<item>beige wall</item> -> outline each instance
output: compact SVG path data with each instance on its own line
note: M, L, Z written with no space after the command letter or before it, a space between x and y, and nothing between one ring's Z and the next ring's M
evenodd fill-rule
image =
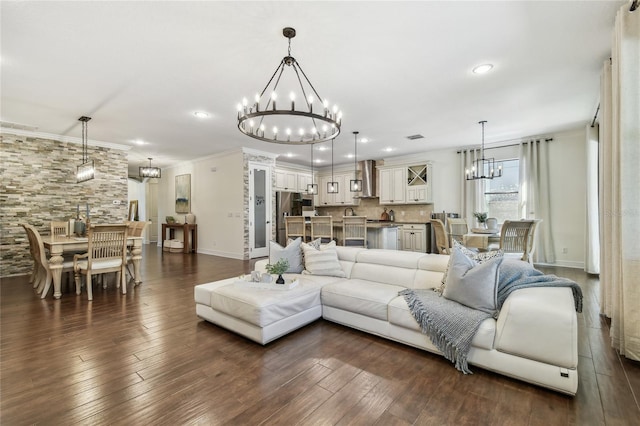
M198 226L198 252L201 253L239 259L248 259L249 254L248 227L248 161L257 162L272 166L276 163L273 158L239 149L235 151L211 156L195 161L185 162L175 167L163 169L163 175L158 187L159 228L167 216L174 216L178 222L184 222L184 214L175 213L175 176L183 174L191 174L191 212L196 215L196 222ZM183 239L178 232L176 238ZM163 236L158 239L160 244Z

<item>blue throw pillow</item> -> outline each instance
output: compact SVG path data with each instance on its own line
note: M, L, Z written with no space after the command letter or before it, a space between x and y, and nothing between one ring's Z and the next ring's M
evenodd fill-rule
M289 264L289 267L286 272L289 273L301 273L304 269L302 261L301 246L302 239L299 237L289 242L285 248L276 242L270 241L269 263L274 264L283 258L287 260Z
M495 257L482 263L478 263L468 257L458 248L454 248L452 251L448 276L443 296L449 299L474 309L489 313L493 315L497 312L497 293L499 274L499 268L504 258L502 257Z

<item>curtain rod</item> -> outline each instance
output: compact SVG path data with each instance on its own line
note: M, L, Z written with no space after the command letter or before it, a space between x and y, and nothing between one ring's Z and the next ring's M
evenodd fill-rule
M522 143L511 143L513 144L509 144L497 146L486 148L484 148L485 152L486 150L502 148L507 147L518 146ZM545 142L549 142L553 141L553 138L545 138L544 140ZM539 138L535 141L538 142L543 139ZM456 152L459 154L463 152L460 150ZM533 138L531 139L535 139L537 138Z

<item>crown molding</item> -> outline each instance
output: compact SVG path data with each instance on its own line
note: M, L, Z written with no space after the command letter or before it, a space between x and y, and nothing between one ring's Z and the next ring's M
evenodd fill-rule
M82 139L76 137L60 135L42 132L38 132L13 128L0 127L0 132L4 134L11 134L21 136L58 141L62 142L71 143L82 145ZM96 140L88 139L86 144L94 146L127 151L131 150L131 146Z

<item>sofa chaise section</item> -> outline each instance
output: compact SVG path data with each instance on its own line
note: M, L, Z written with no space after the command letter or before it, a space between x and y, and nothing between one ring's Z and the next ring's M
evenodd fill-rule
M259 343L264 344L322 317L327 320L431 352L441 354L427 335L423 334L399 291L406 289L433 289L439 287L450 256L388 250L336 247L338 258L346 277L342 278L301 274L287 276L287 278L299 277L301 289L306 289L314 295L303 303L292 303L297 297L290 291L277 291L273 294L249 295L237 296L238 289L233 287L233 279L196 286L196 312L202 318L238 333ZM496 319L490 318L483 321L473 339L467 359L469 364L571 395L576 393L578 381L577 372L577 319L571 289L564 287L536 287L514 291L505 301ZM256 269L263 271L267 260L257 262ZM279 312L281 316L258 312L269 309ZM243 306L247 302L251 307Z

